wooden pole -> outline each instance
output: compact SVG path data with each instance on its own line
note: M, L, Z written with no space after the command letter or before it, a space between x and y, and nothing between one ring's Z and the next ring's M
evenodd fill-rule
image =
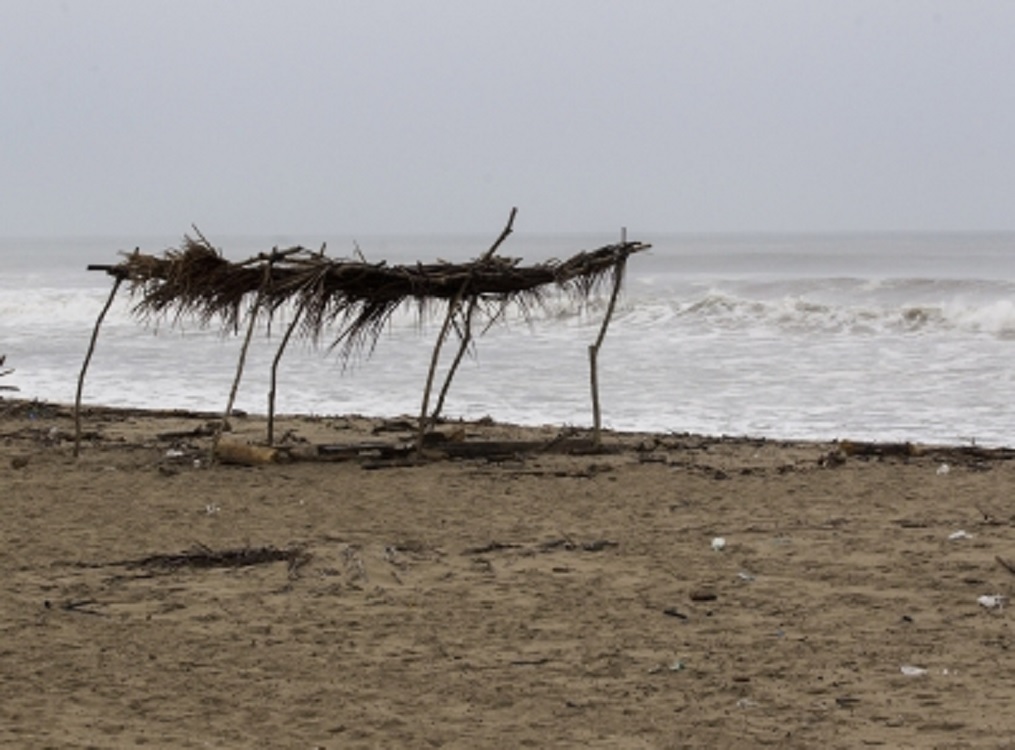
M464 316L461 333L461 343L447 374L438 397L437 403L430 418L430 425L435 424L442 409L453 378L466 352L471 341L471 329L472 319L478 302L474 297L470 301Z
M452 319L464 294L465 284L448 304L448 309L433 350L422 401L417 438L417 456L421 456L424 445L425 435L429 426L428 414L429 402L436 370L439 360L441 348L448 334Z
M296 328L302 317L306 304L306 298L296 310L293 320L287 329L272 363L270 385L268 400L268 410L267 443L269 447L274 445L274 424L277 384L277 373L281 359ZM323 258L326 248L326 243L323 243L318 255Z
M614 285L604 318L596 341L588 347L590 366L590 378L594 428L593 439L594 445L598 448L601 444L601 413L598 386L598 354L604 340L616 303L622 285L627 259L625 255L617 264L614 273ZM622 244L626 244L626 228L622 228Z
M463 330L461 346L452 366L449 370L436 408L432 416L428 416L429 402L436 370L440 356L440 351L448 335L454 316L457 312L462 301L467 294L471 277L465 280L455 297L449 301L448 310L433 350L422 402L417 440L417 455L421 456L426 432L437 420L452 378L471 339L471 317L475 309L474 299L469 305ZM506 225L491 247L480 258L478 263L482 263L490 259L513 231L513 225L518 209L513 206Z
M271 270L276 257L274 251L266 262L264 274L260 288L249 312L249 322L243 345L242 345L235 375L227 404L221 421L214 432L209 460L209 465L214 465L218 446L231 414L241 380L250 343L255 327L260 306L271 279Z
M281 359L295 329L300 321L305 307L301 304L297 310L292 321L283 337L272 363L268 401L267 443L269 447L274 445L274 427L277 385L277 373Z
M94 326L88 350L80 372L77 385L74 414L75 424L75 439L73 457L78 458L80 453L81 431L81 424L80 413L84 382L87 371L96 346L101 325L112 304L124 277L118 274L106 302L99 315Z

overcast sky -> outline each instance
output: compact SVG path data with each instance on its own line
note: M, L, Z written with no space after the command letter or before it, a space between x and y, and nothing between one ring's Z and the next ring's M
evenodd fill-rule
M0 235L180 235L195 223L208 234L427 233L498 232L513 205L520 208L517 226L537 233L615 230L695 232L1015 229L1015 3L1004 0L400 0L0 0Z

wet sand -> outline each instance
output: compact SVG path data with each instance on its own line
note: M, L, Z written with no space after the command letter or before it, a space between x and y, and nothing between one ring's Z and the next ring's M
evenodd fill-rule
M344 748L1010 747L1015 736L1015 642L1009 608L986 608L977 599L1015 590L1015 464L1009 451L783 442L679 435L605 435L606 452L573 454L535 449L404 465L367 450L316 456L318 445L396 444L411 436L404 425L377 419L284 417L277 429L294 460L260 465L208 465L210 415L88 409L81 455L72 457L74 425L68 408L0 399L0 745L5 747ZM522 428L491 424L445 424L440 431L456 446L509 440L561 447L558 427ZM232 444L264 441L264 420L239 417L225 438Z

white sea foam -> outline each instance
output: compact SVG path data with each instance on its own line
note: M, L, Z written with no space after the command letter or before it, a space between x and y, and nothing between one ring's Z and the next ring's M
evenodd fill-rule
M94 318L109 290L44 287L27 287L0 289L0 324L5 328L53 326L73 326ZM117 312L123 309L120 305Z

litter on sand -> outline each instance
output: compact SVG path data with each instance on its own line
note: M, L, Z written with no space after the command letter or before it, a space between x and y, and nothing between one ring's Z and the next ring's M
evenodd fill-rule
M1002 609L1006 601L1006 597L996 594L994 595L986 595L980 596L977 600L978 604L988 609Z

